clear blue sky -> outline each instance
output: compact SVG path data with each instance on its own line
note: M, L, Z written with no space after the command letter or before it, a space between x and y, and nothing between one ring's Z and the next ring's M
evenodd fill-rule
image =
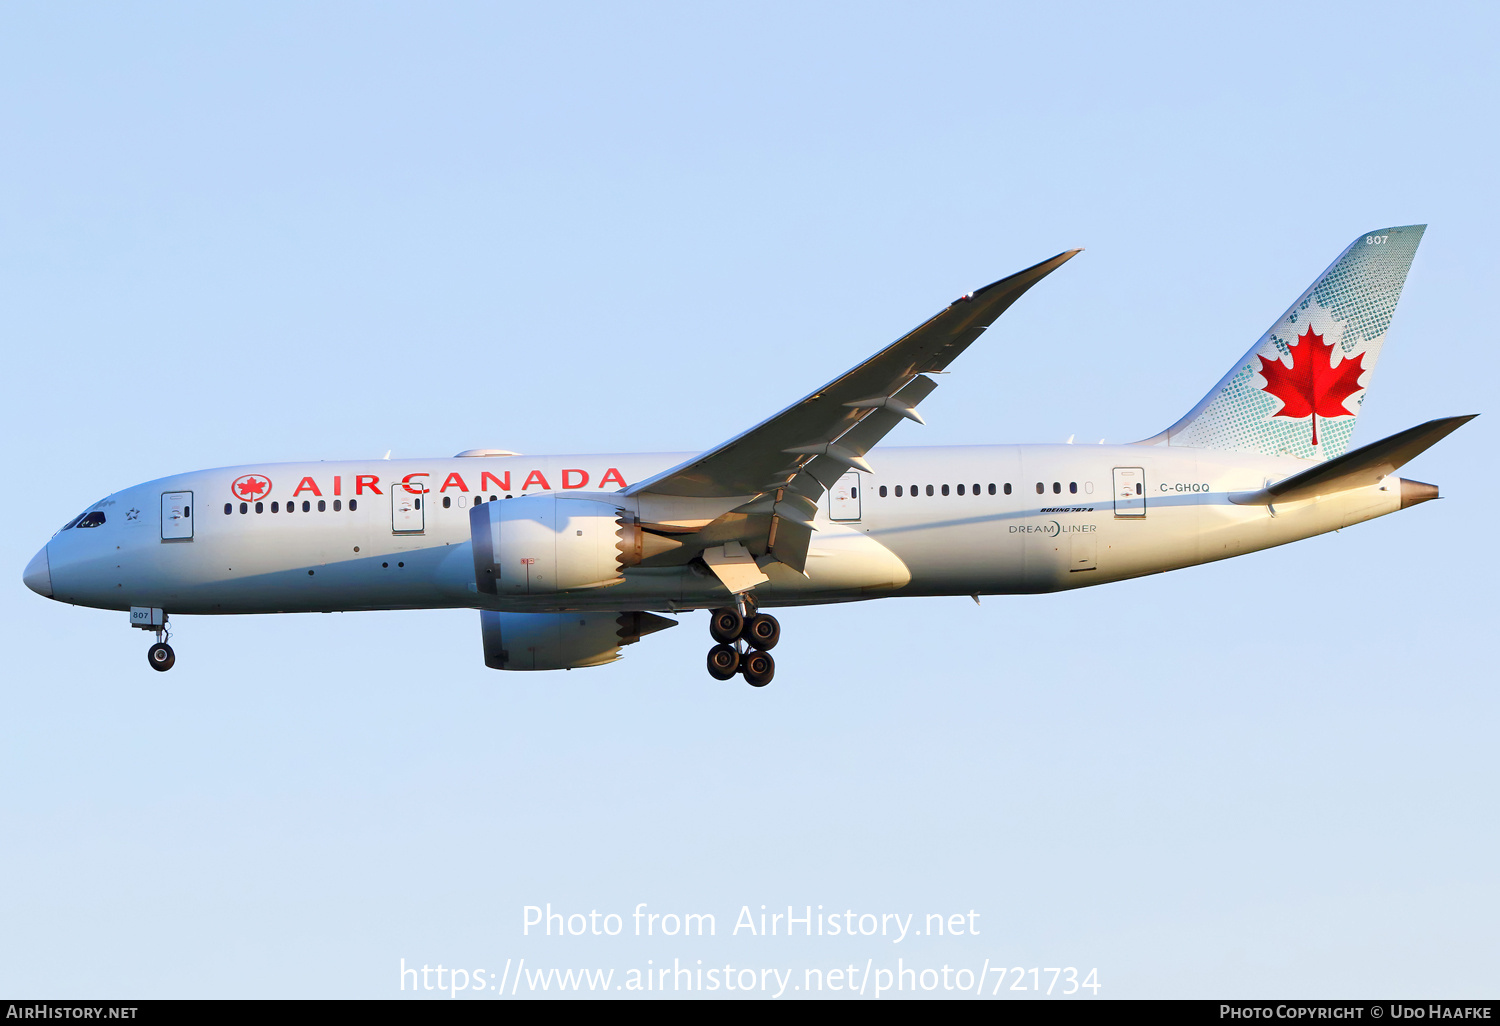
M1490 514L1495 509L1496 13L1486 4L1068 5L351 5L7 5L0 17L0 414L10 454L0 740L0 993L34 996L396 996L399 961L500 971L505 962L627 968L674 959L781 968L876 963L1096 967L1108 996L1493 996L1500 982L1495 656ZM181 620L173 672L153 674L124 615L48 604L22 588L25 561L70 516L110 490L182 470L261 461L431 455L492 446L532 453L701 449L736 433L870 354L962 292L1075 245L1088 250L1031 293L960 360L898 444L1139 439L1184 412L1357 233L1412 222L1429 223L1355 438L1366 442L1439 415L1488 413L1407 468L1449 498L1296 546L1153 578L1053 597L896 601L786 612L776 683L760 692L707 679L701 613L601 669L530 676L485 670L472 611ZM898 913L979 910L980 937L786 942L725 936L744 904ZM716 913L720 935L704 942L522 938L523 905Z

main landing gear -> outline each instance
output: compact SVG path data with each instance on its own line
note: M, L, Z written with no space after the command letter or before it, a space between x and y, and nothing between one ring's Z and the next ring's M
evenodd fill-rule
M770 615L757 613L742 597L739 608L727 607L711 611L710 634L717 643L708 653L707 662L708 673L717 680L727 681L740 672L753 687L763 687L774 678L775 664L768 651L779 642L780 628L778 621Z

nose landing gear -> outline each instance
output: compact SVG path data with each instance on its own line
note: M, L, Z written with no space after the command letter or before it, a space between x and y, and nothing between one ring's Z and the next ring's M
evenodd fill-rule
M175 663L175 653L167 642L170 637L170 629L167 623L167 615L163 609L152 607L132 607L130 611L131 627L152 631L156 637L156 642L148 650L148 663L155 671L164 672L171 669Z
M148 661L153 669L164 672L172 668L175 663L175 654L172 648L164 642L159 642L148 648Z
M774 678L775 664L768 651L778 643L780 636L779 621L767 614L756 613L746 597L741 597L740 608L726 607L711 611L710 634L717 643L708 653L707 666L710 676L725 682L740 672L752 687L764 687Z

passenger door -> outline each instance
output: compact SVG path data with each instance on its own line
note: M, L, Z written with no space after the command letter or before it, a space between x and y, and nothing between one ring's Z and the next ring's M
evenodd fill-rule
M425 527L424 495L412 493L399 483L394 483L390 493L391 503L392 533L397 534L418 534L423 532Z
M1113 468L1114 498L1114 513L1116 517L1145 518L1146 512L1144 469L1137 467Z
M160 499L161 507L160 532L162 540L191 540L193 536L193 524L192 515L193 493L190 491L162 493Z
M860 479L860 472L850 471L842 476L829 491L829 514L831 520L841 522L855 522L861 520Z

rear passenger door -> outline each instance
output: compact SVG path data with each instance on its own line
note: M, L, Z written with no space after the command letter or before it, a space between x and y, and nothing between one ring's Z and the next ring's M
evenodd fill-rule
M1113 471L1114 499L1114 512L1116 517L1145 518L1146 512L1144 469L1137 467L1115 467Z

